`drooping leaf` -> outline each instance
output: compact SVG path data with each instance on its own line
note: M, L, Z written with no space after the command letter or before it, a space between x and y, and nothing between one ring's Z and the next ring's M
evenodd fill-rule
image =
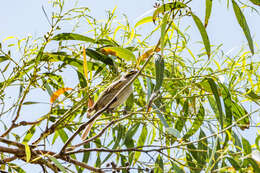
M192 126L188 131L188 132L182 137L186 139L188 138L197 132L197 131L203 123L204 118L205 114L205 111L203 106L201 105L200 104L200 108L198 113L195 118L193 124L192 122Z
M32 126L28 129L30 130L27 130L26 134L23 140L23 143L28 143L34 134L35 132L35 125Z
M80 34L72 33L61 33L56 35L51 39L57 41L70 40L83 41L93 43L95 43L95 40L91 38Z
M145 124L142 129L141 133L137 142L137 146L143 146L145 143L147 136L147 128ZM141 152L135 152L135 154L134 158L135 162L138 160L141 154Z
M206 2L206 9L205 16L205 20L204 24L205 28L207 27L209 19L211 14L212 6L212 1L214 0L205 0Z
M231 95L228 89L224 84L220 84L222 96L224 102L225 112L226 117L225 118L225 125L226 123L225 127L227 127L231 125L232 123L232 102Z
M245 108L240 104L234 101L232 101L232 113L234 114L232 114L235 120L237 120L243 117L245 117L237 123L241 130L248 129L250 125L250 121L249 116L245 116L247 115L248 115L248 114Z
M135 24L134 28L135 28L143 24L150 22L152 22L152 16L149 16L145 17L140 20Z
M209 37L208 39L208 35L204 26L201 21L196 15L192 13L192 17L197 27L198 28L202 38L204 45L205 48L208 56L209 59L210 57L211 51Z
M176 0L175 2L164 4L157 8L154 12L152 18L153 22L155 23L156 20L158 15L161 13L167 12L167 11L179 9L187 7L184 3L177 1Z
M230 157L227 157L228 160L233 167L234 168L236 169L234 170L240 170L241 166L240 168L239 162L238 164L237 161Z
M102 62L107 65L114 66L114 64L113 60L109 57L98 52L94 50L87 48L86 50L86 54L90 57L94 59Z
M106 55L110 55L117 56L128 61L134 61L135 59L135 55L129 50L124 48L118 47L105 47L101 49L101 52Z
M6 56L0 56L0 63L5 61L10 59Z
M86 51L84 47L83 50L83 69L86 80L87 83L88 81L88 69L87 64Z
M163 56L164 47L165 43L164 44L165 38L165 37L167 34L166 28L168 21L168 14L166 13L163 17L161 27L161 35L160 39L161 47L161 55Z
M187 98L183 104L183 108L181 112L182 113L183 113L177 120L175 124L175 129L179 131L180 132L181 132L184 126L186 121L189 114L189 101Z
M156 84L154 90L154 92L157 92L161 87L163 82L164 72L164 60L162 56L158 55L157 55L155 59L155 63L156 79Z
M232 0L233 8L234 11L238 22L241 28L242 28L248 42L249 46L250 49L252 54L254 54L254 47L252 38L250 32L247 22L241 10L237 4L234 0Z
M159 154L158 156L155 163L156 163L156 168L154 172L157 173L165 172L164 171L164 165L163 160Z
M25 142L23 143L25 147L26 161L26 162L30 162L31 156L31 151L29 146L27 142Z
M260 6L260 0L249 0L254 4Z
M223 118L224 120L223 115L224 117L223 113L220 99L220 95L218 91L218 87L212 78L207 78L208 83L210 84L211 90L213 94L218 108L220 123L222 130L223 128Z
M67 173L66 169L65 169L61 163L54 157L49 155L50 156L48 156L53 163L64 173Z
M207 159L207 158L208 142L206 138L205 140L203 140L199 141L198 146L198 150L199 150L203 151L199 153L198 157L200 157L200 159L199 159L202 163L200 164L204 165L204 164ZM206 136L203 130L201 128L200 130L199 139L206 137Z
M132 137L134 136L138 129L140 125L140 123L137 123L135 124L127 131L126 136L124 142L124 143L127 147L128 148L134 147L132 146L134 145Z
M58 133L64 144L67 140L68 138L68 136L64 130L65 129L60 129L59 128Z
M56 102L55 101L60 95L69 90L72 90L72 88L63 88L59 89L53 93L50 99L50 102L52 103Z
M249 143L247 139L246 141L246 139L242 137L242 139L243 149L246 155L248 155L252 153L252 151L250 143Z

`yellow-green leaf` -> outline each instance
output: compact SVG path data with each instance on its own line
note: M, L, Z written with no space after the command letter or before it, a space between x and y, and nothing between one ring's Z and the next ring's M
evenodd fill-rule
M249 46L250 49L252 54L254 54L254 47L252 38L250 32L248 25L244 16L241 10L237 4L234 0L232 0L233 8L234 11L238 22L241 27L242 28L248 42Z
M192 13L192 17L196 25L199 30L200 34L201 34L204 45L208 56L208 58L210 58L210 54L211 52L210 47L210 43L206 30L201 21L196 15Z
M31 153L30 148L27 142L25 142L23 143L25 147L26 161L27 162L29 162L31 158Z
M140 20L135 24L134 28L135 28L139 26L146 23L152 22L152 16L149 16L145 17Z
M184 3L178 2L174 2L170 3L164 4L163 5L159 7L154 11L152 19L155 24L155 21L157 17L160 13L164 13L164 12L172 10L179 9L187 7Z

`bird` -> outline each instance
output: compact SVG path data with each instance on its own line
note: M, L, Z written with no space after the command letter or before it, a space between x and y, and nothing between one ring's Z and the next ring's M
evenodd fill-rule
M130 71L124 75L118 80L109 85L100 95L98 99L94 104L94 105L88 108L87 113L87 117L90 117L91 113L95 111L96 112L100 110L106 106L111 100L135 75L138 71L136 70L132 70ZM124 103L127 99L133 92L132 82L130 85L125 88L124 89L114 100L111 105L107 108L107 111L111 111L118 106ZM92 126L100 115L98 117L89 124L86 127L81 137L82 140L85 140L87 138L88 134L92 127Z

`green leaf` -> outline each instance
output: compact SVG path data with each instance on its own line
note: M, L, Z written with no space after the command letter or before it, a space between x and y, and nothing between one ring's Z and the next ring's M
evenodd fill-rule
M140 123L136 123L138 124L135 124L127 131L126 136L124 142L124 143L127 147L128 148L133 147L134 143L133 139L131 138L134 136L138 129L140 125Z
M40 104L41 102L27 101L28 102L24 102L23 105L29 105L36 104Z
M152 22L152 16L149 16L145 17L140 20L135 24L134 28L135 28L143 24L150 22Z
M223 128L223 113L221 103L219 95L220 97L220 95L218 91L218 88L216 84L212 78L207 78L208 83L210 84L211 90L213 94L216 101L217 107L218 107L219 117L222 130Z
M249 46L250 49L252 54L254 54L254 47L252 38L250 32L248 25L244 16L241 10L237 4L234 0L232 0L233 8L234 11L238 22L241 27L242 28L248 42Z
M211 155L210 154L210 159L209 159L207 167L205 171L205 173L208 173L211 169L213 163L212 162L214 161L214 157L217 150L217 146L219 138L218 137L217 135L216 138L214 141L215 141L214 144L212 152L210 153Z
M252 151L250 143L244 138L242 136L242 141L243 149L246 155L247 155L251 154Z
M246 116L244 119L240 120L237 124L238 124L241 130L248 129L250 124L249 116L247 116L245 115L249 115L248 114L244 107L240 104L234 101L232 101L232 113L234 114L232 114L235 120L241 119L239 118Z
M185 4L177 1L174 2L165 4L164 4L156 9L153 14L152 19L155 24L155 21L158 15L161 13L167 12L167 11L179 9L187 7Z
M167 26L168 18L168 14L166 13L163 18L161 26L161 36L160 40L161 46L161 56L163 56L164 47L165 43L164 45L165 35L167 35L166 26Z
M0 56L0 63L5 61L10 59L6 56Z
M202 150L204 151L199 153L199 157L202 163L203 166L206 160L207 160L207 156L208 144L207 137L205 140L199 141L198 146L198 150ZM199 139L206 137L205 133L204 132L201 128L200 130Z
M58 133L64 144L67 140L68 138L68 136L64 130L65 129L60 129L59 128Z
M157 173L165 172L164 171L164 165L163 160L159 154L158 156L155 163L156 164L156 168L154 172Z
M23 143L25 147L26 161L27 162L29 162L31 158L31 151L29 146L27 142L25 142Z
M198 28L202 38L204 45L205 48L208 56L209 59L210 57L211 51L209 37L208 39L208 35L206 31L206 30L201 21L195 14L191 13L192 15L192 17L197 27Z
M33 127L32 125L28 131L27 131L25 136L23 140L23 143L28 143L34 134L35 132L35 125L33 125Z
M110 39L111 40L105 39L99 39L99 41L98 39L96 43L99 44L110 46L119 46L114 40Z
M232 123L232 102L231 95L228 89L225 85L220 83L220 85L219 85L221 88L222 97L224 102L225 110L226 117L225 118L225 125L226 123L225 127L227 127L231 125Z
M101 51L104 51L109 54L112 54L128 61L135 61L136 59L134 54L129 50L124 48L118 47L105 47L101 49L103 50Z
M65 169L59 161L54 157L49 155L48 157L49 157L51 161L52 159L52 161L63 173L67 173L66 169Z
M142 129L142 131L137 142L137 146L143 146L145 143L147 136L147 132L148 134L146 125L144 125ZM135 157L134 155L135 162L138 161L139 156L140 158L141 152L135 152ZM142 149L141 147L140 149Z
M186 99L183 105L183 108L181 112L182 113L184 114L180 115L182 116L178 118L175 124L175 127L174 128L180 132L181 132L184 126L186 121L189 114L188 115L189 111L189 101L190 100Z
M230 157L227 157L227 158L230 163L236 170L240 170L240 166L237 162L237 161Z
M161 87L163 82L164 72L164 60L162 56L158 55L157 55L155 59L155 63L156 77L156 84L154 90L155 92L159 90Z
M205 20L205 24L204 22L205 29L207 27L209 19L211 14L212 6L212 1L214 0L206 0L206 5Z
M200 104L200 108L198 113L194 120L194 121L191 128L188 131L188 132L182 137L186 139L188 138L194 134L196 133L196 132L200 127L203 123L204 118L205 114L205 111L203 106L201 105Z
M181 169L178 165L171 161L172 167L171 169L174 170L174 173L184 173L183 169Z
M255 173L259 173L260 171L259 165L256 163L256 161L251 158L246 158L245 160L244 158L244 163L242 163L246 165L244 166L249 166L250 164L253 168Z
M114 66L114 64L113 60L109 57L98 52L94 50L90 49L87 48L86 50L86 54L90 57L94 59L102 62L107 65Z
M53 37L52 40L59 41L68 40L72 40L83 41L88 42L95 43L95 40L86 36L78 34L72 33L60 33L62 34L58 34Z
M260 0L249 0L254 4L260 6Z
M258 135L255 140L256 147L260 152L260 144L259 146L260 135Z
M156 114L159 118L163 125L167 128L169 128L169 126L164 117L163 118L163 114L160 112L158 107L154 104L152 104L153 109L155 110Z

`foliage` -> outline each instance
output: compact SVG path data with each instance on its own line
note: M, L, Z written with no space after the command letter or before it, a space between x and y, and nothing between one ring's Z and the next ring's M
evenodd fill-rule
M0 116L1 124L0 142L1 160L1 170L6 170L10 172L25 172L17 160L21 160L28 164L40 165L44 171L81 172L85 170L96 172L112 171L133 172L198 172L242 171L259 171L258 162L251 157L252 149L259 148L259 135L256 139L256 146L251 145L247 139L241 135L241 130L251 130L253 125L251 117L259 112L260 89L259 78L259 61L254 57L260 53L255 48L253 40L239 1L231 0L235 16L247 40L249 50L242 48L238 53L228 56L221 49L222 45L213 45L208 36L207 31L214 2L210 0L205 0L205 20L193 13L192 1L162 1L152 15L139 20L132 27L126 19L123 23L116 23L116 11L108 12L108 17L104 23L98 23L96 19L88 15L89 8L73 8L65 12L63 1L53 1L54 12L49 20L51 27L49 32L40 39L35 40L31 37L18 40L17 45L4 45L0 46L1 80L0 84L1 112ZM94 114L92 118L86 120L85 116L88 105L93 105L92 101L98 97L102 90L106 87L121 74L132 69L137 69L141 72L134 82L134 92L127 101L112 113L101 111L102 116L94 125L87 140L81 141L80 137L84 127L94 120L98 113ZM198 54L190 47L189 33L180 27L189 18L195 22L188 24L196 27L202 38L203 47ZM49 95L50 100L47 105L51 108L44 114L37 113L26 118L25 108L37 106L41 108L45 105L38 96L28 97L36 90L39 95ZM71 32L63 32L62 26L69 22L86 21L90 28L88 34L81 34L76 32L77 24ZM19 90L14 102L10 103L9 89ZM153 26L151 32L141 35L140 27L146 25ZM66 77L73 81L76 86L67 86ZM19 54L9 49L15 46L19 49ZM14 55L19 55L19 59L15 60ZM258 1L252 1L256 6ZM158 42L151 42L152 38ZM253 8L248 5L244 7Z

